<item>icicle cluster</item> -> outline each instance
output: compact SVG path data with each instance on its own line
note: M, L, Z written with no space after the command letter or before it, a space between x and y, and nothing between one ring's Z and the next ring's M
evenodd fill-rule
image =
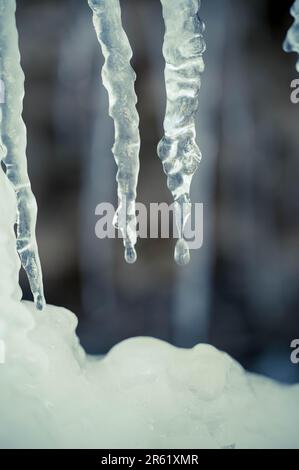
M13 187L16 195L17 209L16 223L17 227L17 249L22 265L26 272L37 308L41 310L45 303L43 289L42 275L35 233L37 213L37 205L31 187L27 171L26 148L26 128L22 118L24 90L24 75L20 63L20 56L18 44L18 35L15 18L16 0L0 0L0 78L4 87L4 103L0 105L0 158L4 166L6 175Z
M98 39L105 59L105 63L102 72L102 79L109 96L109 114L113 118L115 127L115 142L113 148L113 152L118 168L117 176L119 205L114 225L122 231L125 249L125 258L128 263L135 263L137 255L135 250L136 238L136 216L135 209L136 191L139 169L139 152L140 148L139 117L136 108L137 99L134 88L136 76L130 64L132 52L128 39L122 25L119 0L88 0L89 5L93 12L93 20Z
M163 164L164 171L167 175L168 187L174 198L175 204L176 222L179 233L179 239L176 245L175 254L175 259L178 264L183 265L188 264L190 257L189 249L184 237L184 229L191 212L190 189L192 178L198 167L201 160L201 153L196 143L195 115L198 108L198 99L201 82L200 75L204 70L203 54L206 46L203 38L204 26L198 15L200 7L200 0L161 0L166 30L164 41L163 52L166 61L165 76L167 99L167 106L164 127L165 134L158 146L158 154Z
M292 26L289 30L286 39L284 43L284 50L287 52L296 52L298 56L298 58L296 66L297 71L299 72L299 0L296 0L293 5L291 9L291 13L295 20Z

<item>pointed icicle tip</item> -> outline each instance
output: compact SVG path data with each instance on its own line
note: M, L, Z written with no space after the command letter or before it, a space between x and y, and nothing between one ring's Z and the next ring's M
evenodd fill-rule
M133 246L129 246L125 248L125 259L128 264L133 264L136 262L137 258L137 254L135 249Z

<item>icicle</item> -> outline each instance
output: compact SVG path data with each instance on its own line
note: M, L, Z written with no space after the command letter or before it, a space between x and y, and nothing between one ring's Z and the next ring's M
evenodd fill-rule
M37 204L31 189L30 181L27 172L26 149L26 128L22 118L24 90L24 75L20 63L20 56L18 44L18 35L15 18L16 0L0 0L0 39L1 79L5 88L5 102L1 106L1 121L0 125L1 137L1 159L4 164L6 175L15 190L17 205L17 215L16 219L17 227L17 249L22 265L26 272L37 308L42 310L45 303L43 290L42 275L35 234L35 230L37 214Z
M89 5L93 12L93 20L98 39L105 59L105 63L102 72L102 77L104 85L108 91L110 103L109 114L113 118L115 126L115 140L113 152L118 168L117 180L118 184L118 194L119 204L115 224L122 232L125 249L125 258L128 263L134 263L137 257L135 249L136 239L136 220L135 207L136 191L139 169L139 152L140 148L139 119L136 107L137 100L134 88L134 83L136 76L130 64L132 53L128 39L122 26L120 5L118 0L88 0Z
M297 71L299 72L299 0L296 0L293 5L291 9L291 14L294 18L295 20L293 24L289 30L285 41L284 44L284 50L287 52L296 52L298 56L298 58L296 66Z
M198 15L201 0L161 0L166 30L164 41L163 52L166 61L165 76L167 99L167 105L164 126L165 135L158 146L158 155L163 163L163 167L168 179L168 187L174 197L175 203L176 222L180 237L176 245L175 254L175 259L178 264L183 265L188 264L190 257L189 249L184 237L184 229L191 212L190 189L192 178L198 167L201 160L201 153L195 141L196 134L194 117L198 108L198 97L201 83L200 76L204 69L203 54L205 50L205 44L203 37L204 26Z
M8 299L12 299L18 301L21 299L21 290L18 283L20 266L20 260L17 253L14 229L16 206L16 201L15 194L10 184L3 171L0 169L0 245L0 258L1 262L0 267L0 305L3 307ZM1 124L1 106L0 108L0 126Z

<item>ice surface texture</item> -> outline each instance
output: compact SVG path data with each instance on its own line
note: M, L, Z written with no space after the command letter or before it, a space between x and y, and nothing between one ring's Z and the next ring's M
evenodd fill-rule
M13 187L16 195L16 217L14 221L17 225L17 249L22 265L26 272L37 308L42 309L45 303L43 289L42 274L35 233L37 214L37 206L35 198L32 192L27 170L26 149L26 128L22 116L24 92L24 75L20 63L20 56L18 44L18 35L16 26L15 15L16 4L15 0L0 0L0 77L4 85L4 103L0 105L0 158L5 167L6 175Z
M163 164L164 170L167 175L168 186L175 200L176 221L180 237L175 250L175 258L178 264L184 265L188 263L190 259L189 249L184 237L184 228L190 215L190 189L192 178L198 167L201 160L201 153L196 143L195 115L198 109L199 93L201 83L200 76L204 69L203 54L205 50L205 43L203 37L204 26L199 17L200 0L161 0L166 30L163 49L163 53L166 61L165 76L167 99L166 114L164 124L165 134L158 147L158 154Z
M131 339L115 346L103 360L87 357L79 344L75 332L77 321L74 315L62 308L47 306L43 315L39 315L32 304L11 301L1 305L1 337L6 346L6 361L0 367L0 448L197 448L299 448L298 423L299 386L283 386L264 378L248 374L230 357L208 345L200 345L190 350L182 350L157 340L148 338Z
M136 259L135 245L136 241L136 216L135 209L136 191L139 169L139 152L140 148L139 117L136 108L137 99L134 87L136 76L130 64L132 52L128 39L122 26L120 5L118 0L88 0L89 5L93 11L93 20L98 39L101 46L105 61L102 71L102 78L109 95L109 114L113 118L115 127L115 140L113 152L118 168L117 176L119 205L115 225L122 231L125 249L125 258L128 263L133 263Z
M0 340L6 357L0 357L0 448L197 448L299 448L298 423L299 386L285 387L266 379L248 374L232 359L208 345L201 345L191 350L180 350L160 341L148 338L131 339L116 346L102 359L88 357L80 345L76 334L77 320L74 314L62 308L47 305L41 316L30 302L21 303L17 282L20 262L15 249L13 228L15 195L4 173L0 174Z
M296 0L293 5L291 9L291 13L295 20L292 26L289 30L286 39L284 43L284 50L287 52L295 52L298 54L298 58L296 66L297 71L299 72L299 0Z
M16 241L14 229L16 209L16 200L15 193L12 186L4 173L0 168L0 305L5 305L7 299L21 300L21 291L18 283L20 267L20 260L16 248ZM0 329L0 340L1 338L1 327ZM0 318L1 316L1 309L0 311Z

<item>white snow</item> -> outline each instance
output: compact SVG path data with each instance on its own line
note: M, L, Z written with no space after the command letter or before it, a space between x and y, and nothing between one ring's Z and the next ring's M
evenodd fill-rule
M232 359L208 345L201 345L192 350L181 350L160 341L148 338L131 339L118 345L103 359L88 357L80 346L75 332L77 320L74 314L62 308L47 306L42 313L37 311L32 303L20 302L21 293L18 284L19 260L16 252L13 228L15 209L15 194L3 172L0 172L0 325L0 339L2 355L0 362L0 448L228 448L299 447L298 422L299 386L286 387L266 379L248 374Z
M41 315L31 303L8 301L1 305L0 326L1 337L5 344L6 360L0 367L0 448L11 448L217 448L299 448L298 421L299 386L283 386L268 379L251 375L227 355L207 345L200 345L191 350L178 349L164 342L149 338L137 338L128 340L114 347L106 357L99 359L86 356L75 335L76 317L70 312L62 308L48 306Z
M20 301L21 293L18 283L20 263L17 255L14 227L19 188L10 184L7 176L0 170L0 350L0 448L237 448L299 448L298 420L299 386L283 386L268 379L248 374L230 357L208 345L200 345L190 350L178 349L164 342L150 338L134 338L117 345L103 359L86 356L75 333L77 320L74 314L62 308L47 305L42 313L36 310L33 303ZM20 127L21 147L24 151L24 125L19 122L21 95L12 93L18 97L18 123ZM19 211L19 217L32 228L32 213ZM0 19L9 2L0 0ZM12 171L16 178L27 178L26 173ZM15 23L11 22L14 41L9 43L16 45ZM19 68L15 75L19 87L21 74ZM24 154L16 152L24 158L19 165L25 169ZM1 107L2 126L7 124ZM1 45L5 39L1 30ZM13 57L19 57L15 48ZM35 237L32 229L29 237ZM8 94L12 84L8 83Z

